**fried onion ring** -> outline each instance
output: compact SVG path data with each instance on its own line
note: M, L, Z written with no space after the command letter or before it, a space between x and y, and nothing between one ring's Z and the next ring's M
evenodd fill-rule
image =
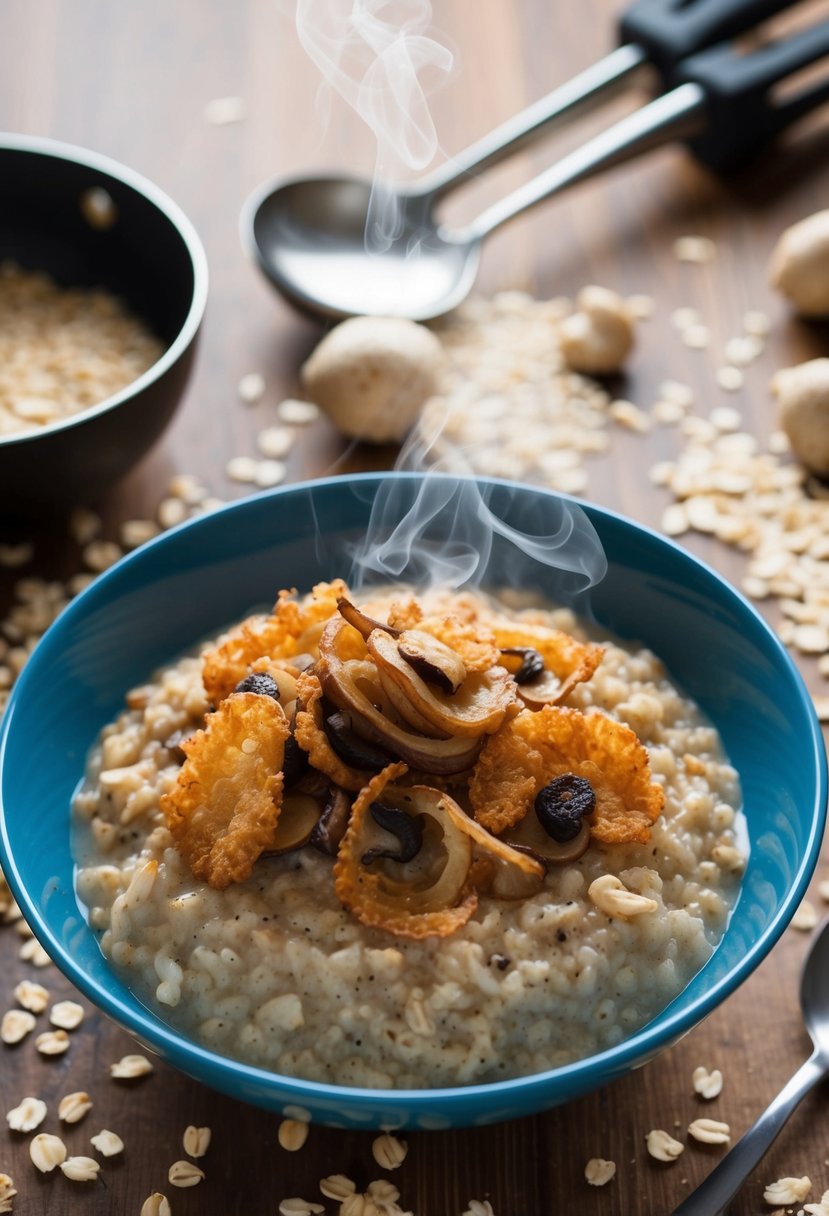
M546 668L559 683L552 683L552 689L548 693L546 680L544 690L538 689L540 695L534 697L533 682L518 686L519 695L533 708L538 708L539 703L558 704L565 699L577 684L590 679L601 662L604 651L600 645L580 642L565 632L535 624L511 621L499 618L494 627L494 635L498 648L503 649L531 647L542 656Z
M348 766L334 751L323 728L322 688L319 679L311 672L305 672L299 678L297 684L298 698L303 707L297 712L294 733L297 743L308 755L311 766L328 777L333 784L347 790L357 792L365 786L371 774Z
M486 742L472 776L469 792L476 819L490 831L500 833L519 822L531 807L537 792L550 780L565 773L573 773L589 781L596 796L596 808L589 820L592 837L604 844L645 843L650 839L650 828L664 808L664 790L650 779L649 755L633 730L600 712L586 713L559 706L546 706L537 712L525 711L507 723Z
M161 809L178 848L194 875L218 890L248 878L257 859L273 839L280 813L284 744L290 730L281 707L273 698L245 692L230 694L207 720L206 726L181 743L186 759L171 790L160 798Z

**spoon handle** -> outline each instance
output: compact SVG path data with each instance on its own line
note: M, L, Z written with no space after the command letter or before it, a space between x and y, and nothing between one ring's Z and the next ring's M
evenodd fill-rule
M775 1140L790 1115L806 1094L826 1073L828 1064L816 1050L793 1076L753 1125L722 1160L708 1177L674 1212L671 1216L723 1216L735 1195Z

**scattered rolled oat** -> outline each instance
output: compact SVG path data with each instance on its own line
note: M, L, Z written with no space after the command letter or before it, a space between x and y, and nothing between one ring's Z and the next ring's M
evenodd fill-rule
M608 916L620 916L628 918L656 911L659 903L650 898L629 890L616 875L604 874L593 881L588 889L588 896L597 908Z
M213 99L206 104L204 111L204 117L207 124L220 126L233 124L243 121L247 113L246 104L243 98L236 96L227 96Z
M707 237L696 235L687 235L676 239L673 246L675 258L682 262L697 264L704 264L710 262L716 254L716 247L713 241Z
M9 1128L16 1131L27 1132L34 1130L43 1122L47 1113L46 1103L36 1097L25 1097L18 1106L8 1111L6 1117Z
M69 533L78 545L85 546L98 536L102 527L102 519L96 512L89 508L80 506L73 509L69 517L68 525Z
M173 496L162 500L157 509L157 518L163 529L171 528L184 521L188 515L187 505L180 498Z
M767 336L771 330L771 321L767 314L759 310L750 310L744 314L743 321L743 328L746 334L753 335L761 338Z
M28 542L22 542L17 544L0 544L0 566L8 568L15 568L29 563L34 556L34 546Z
M326 1177L320 1180L319 1186L321 1192L325 1197L341 1202L356 1192L356 1184L349 1178L341 1174Z
M6 1045L13 1045L22 1041L34 1028L36 1023L33 1015L29 1011L14 1009L5 1013L0 1024L0 1038Z
M401 1140L389 1133L384 1133L373 1140L372 1151L375 1161L384 1169L392 1170L398 1168L405 1160L408 1150L407 1142Z
M670 1162L676 1160L684 1151L685 1146L670 1135L667 1131L660 1129L654 1129L646 1134L647 1151L652 1158L664 1162Z
M66 1159L67 1151L65 1146L59 1137L46 1133L39 1133L30 1141L29 1150L31 1159L36 1168L43 1173L51 1172Z
M800 1178L790 1177L784 1177L768 1185L764 1192L764 1198L767 1203L772 1206L786 1205L800 1203L807 1198L811 1190L812 1184L808 1176L804 1176Z
M201 1168L189 1161L180 1160L173 1163L168 1170L168 1180L170 1184L180 1188L188 1188L198 1185L206 1176Z
M262 488L270 488L279 484L284 481L287 474L287 467L283 461L272 459L266 459L256 463L255 483Z
M811 1216L829 1216L829 1189L822 1194L820 1202L804 1205L804 1211Z
M53 1056L63 1054L68 1050L71 1041L67 1033L63 1030L44 1032L37 1036L35 1042L38 1052L44 1055Z
M85 547L82 554L83 559L87 567L94 572L102 572L112 566L124 555L120 546L114 542L102 540L94 540Z
M296 1197L283 1199L280 1203L278 1210L281 1216L316 1216L325 1212L324 1206L311 1201Z
M637 293L626 298L625 302L629 313L634 319L641 320L649 319L654 315L656 308L656 301L652 296L645 294Z
M277 413L282 422L293 425L306 425L316 420L319 416L320 411L318 406L312 402L289 398L282 401L277 408Z
M159 534L159 527L154 521L145 519L132 519L122 523L119 532L121 544L127 549L134 549L144 544Z
M270 459L278 459L286 456L293 446L296 439L296 432L291 428L284 426L274 426L263 429L257 436L257 445L261 453Z
M60 1101L58 1108L58 1116L61 1121L70 1124L78 1123L92 1108L93 1104L88 1094L82 1090L65 1095Z
M829 902L829 880L823 880L818 887L818 891L821 899L825 902Z
M804 899L795 912L790 923L792 928L805 932L809 932L815 928L818 923L819 918L815 907L809 900Z
M730 1144L730 1128L727 1123L705 1118L701 1118L690 1123L688 1129L689 1134L699 1142L713 1145Z
M284 1119L280 1124L278 1131L278 1140L281 1147L287 1151L295 1152L301 1149L307 1140L309 1129L307 1122L291 1119Z
M722 1090L723 1084L722 1072L718 1068L710 1071L703 1066L697 1066L692 1075L693 1091L707 1100L711 1100L718 1096Z
M183 1147L188 1156L195 1158L201 1158L207 1153L212 1137L212 1133L210 1127L198 1127L190 1124L185 1130L183 1137Z
M90 1138L90 1142L104 1157L111 1157L120 1154L124 1148L124 1141L115 1133L107 1129L103 1129Z
M603 1186L610 1182L616 1174L616 1163L600 1158L591 1158L586 1164L584 1173L586 1181L591 1185L596 1187Z
M17 1193L12 1177L5 1173L0 1172L0 1213L10 1213L13 1209L13 1200Z
M495 1216L492 1207L488 1200L481 1201L472 1199L469 1203L469 1207L461 1216Z
M681 331L682 342L689 348L701 350L707 348L710 342L710 332L707 326L703 324L697 324L688 326Z
M171 1216L171 1210L169 1202L163 1194L156 1192L148 1197L141 1206L140 1216Z
M258 463L255 459L244 456L237 456L230 459L226 466L226 475L231 480L247 484L254 483L257 477Z
M41 968L51 964L51 958L42 945L33 937L23 943L18 953L19 958L25 961L30 962L36 967Z
M743 387L745 380L743 371L737 366L726 365L718 369L717 374L717 381L719 385L723 390L731 392L737 391Z
M76 1029L84 1019L84 1009L79 1003L69 1000L65 1000L55 1004L50 1011L49 1018L51 1024L66 1030Z
M252 372L243 376L240 380L238 386L238 394L241 400L249 404L252 404L260 400L264 394L266 389L266 384L264 378L260 373Z
M123 1057L118 1061L110 1065L110 1076L115 1079L133 1079L150 1074L153 1070L153 1064L144 1056L140 1054L131 1054Z
M37 1015L45 1010L50 1000L50 993L45 987L31 981L24 980L17 984L13 991L15 998L23 1008Z
M92 1182L96 1180L101 1168L100 1163L91 1158L84 1156L73 1156L60 1163L60 1169L65 1176L72 1181L81 1182Z

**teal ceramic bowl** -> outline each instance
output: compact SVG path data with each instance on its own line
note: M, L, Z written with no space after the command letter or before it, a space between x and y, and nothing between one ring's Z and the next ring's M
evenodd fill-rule
M257 605L270 602L278 585L308 589L314 582L349 571L352 549L365 535L371 504L385 478L370 474L350 481L332 479L262 494L182 526L124 559L75 600L46 634L16 685L0 733L0 859L16 896L40 941L79 990L148 1048L193 1077L233 1096L280 1112L299 1107L315 1120L338 1126L438 1128L479 1124L530 1114L612 1081L671 1044L727 997L756 967L780 936L802 896L816 862L824 825L827 777L821 732L805 686L778 640L748 603L711 570L663 537L607 511L585 506L607 554L608 575L576 604L617 635L646 642L716 724L742 780L751 852L740 895L725 935L709 962L668 1008L624 1043L572 1065L525 1078L465 1088L415 1091L376 1091L305 1082L254 1068L206 1050L171 1028L136 998L104 959L74 894L68 808L88 751L103 724L115 717L129 688L146 680L154 669ZM530 517L538 534L555 521L564 501L541 489L482 482L495 515L523 527ZM556 597L568 596L568 581L497 538L489 558L493 584L511 580ZM397 497L414 499L423 482L417 475L396 475Z

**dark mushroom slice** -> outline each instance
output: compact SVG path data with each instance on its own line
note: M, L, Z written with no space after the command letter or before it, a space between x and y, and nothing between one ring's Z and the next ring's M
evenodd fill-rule
M352 799L347 792L339 787L334 786L330 788L324 809L312 831L309 840L309 845L330 856L336 856L341 841L347 828L352 806Z
M539 679L546 670L543 656L536 650L530 647L507 647L500 650L500 655L512 658L518 658L520 663L516 670L512 671L512 667L509 663L505 664L512 672L515 682L520 686L533 682Z
M394 760L387 752L364 739L352 729L350 716L339 711L326 715L323 720L323 728L333 750L345 764L357 769L369 772L379 772Z
M402 863L410 862L418 855L423 843L423 828L419 820L400 808L385 805L379 802L373 802L370 807L371 817L377 825L396 839L397 845L396 850L378 845L367 850L361 857L361 865L368 866L380 858L386 858Z
M425 682L435 684L444 694L451 695L456 693L466 679L467 669L460 655L445 644L427 632L419 630L408 630L399 635L397 646L398 653Z
M341 616L367 640L372 631L376 629L384 630L392 637L397 638L401 632L396 628L367 616L355 605L345 597L339 597L337 601L337 607Z
M265 671L247 674L235 687L234 692L248 692L264 696L269 696L278 702L281 700L279 687L275 679Z
M284 784L286 789L293 787L304 775L308 769L308 754L299 746L292 732L285 742L283 766Z

